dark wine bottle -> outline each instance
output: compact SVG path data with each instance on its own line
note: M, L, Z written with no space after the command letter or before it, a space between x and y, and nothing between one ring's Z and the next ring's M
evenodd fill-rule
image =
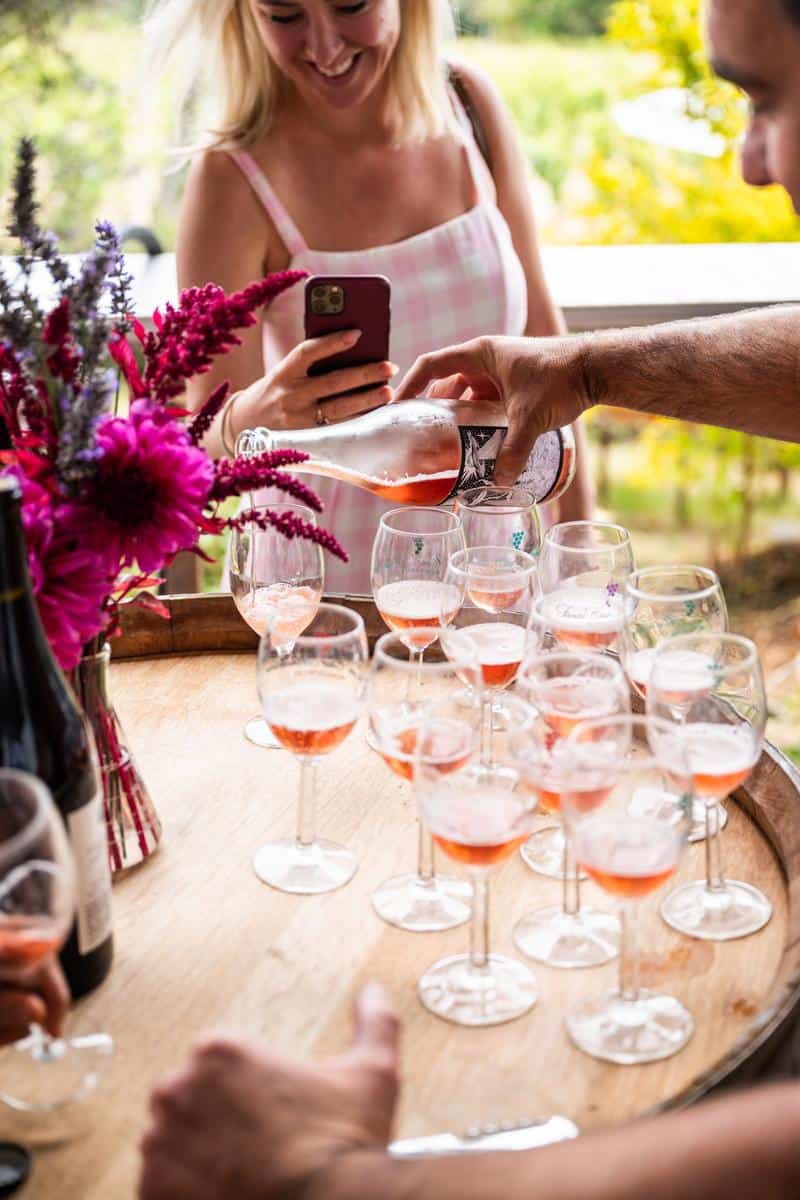
M113 956L111 921L111 882L96 753L90 729L51 650L40 619L32 590L20 512L21 493L16 479L0 476L0 765L25 770L41 778L50 789L67 828L77 868L77 898L75 922L62 953L62 964L75 999L97 987L109 973Z

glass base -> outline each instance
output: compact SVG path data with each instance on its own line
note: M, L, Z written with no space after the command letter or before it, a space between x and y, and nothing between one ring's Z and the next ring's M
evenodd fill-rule
M257 716L252 718L245 724L243 732L247 740L253 744L266 749L279 749L283 748L262 716Z
M467 954L440 959L418 981L418 995L424 1007L437 1016L456 1024L468 1026L488 1026L510 1021L529 1011L536 1003L538 992L534 974L520 962L490 953L485 967L473 967Z
M561 825L554 825L545 827L533 833L521 847L519 852L524 862L533 872L549 878L562 881L565 877L563 869L564 849L564 835ZM579 879L584 882L588 877L581 871Z
M677 931L695 938L719 941L730 940L753 934L765 926L772 916L772 905L764 894L752 885L726 879L724 888L717 891L707 887L705 881L698 881L681 886L670 893L662 903L660 911L665 922Z
M622 1065L633 1065L656 1061L672 1056L685 1046L694 1032L693 1017L676 998L665 994L641 990L636 1000L624 1001L616 991L588 1000L567 1017L566 1024L570 1036L577 1047L592 1057Z
M372 905L378 916L386 922L403 930L414 932L434 932L454 928L467 922L471 914L470 902L472 890L468 882L455 878L436 876L428 882L417 875L408 874L391 878L380 885L372 895Z
M261 881L278 890L298 894L319 894L335 890L346 884L356 872L358 864L354 854L344 846L325 840L318 840L307 846L302 846L294 839L287 838L264 844L257 850L252 860L255 873Z
M516 947L527 956L548 966L565 969L572 969L598 966L614 959L619 954L621 938L621 924L619 918L613 914L582 907L577 915L566 914L560 906L549 906L526 914L513 928L513 939Z
M83 1100L95 1089L113 1054L113 1041L107 1034L101 1033L53 1039L36 1026L28 1036L0 1051L0 1101L17 1111L40 1113L53 1112L69 1104Z

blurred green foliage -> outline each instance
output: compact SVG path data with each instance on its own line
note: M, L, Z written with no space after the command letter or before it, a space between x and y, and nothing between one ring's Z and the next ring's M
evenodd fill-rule
M602 34L612 0L473 0L460 6L467 18L502 38L532 32L560 37L586 37Z
M23 133L34 137L39 151L39 195L49 224L64 238L67 245L87 245L111 171L122 171L127 120L114 79L102 73L64 37L72 27L78 12L95 6L60 0L21 0L20 4L0 0L0 111L4 112L0 137L0 195L6 191L10 183L16 143ZM85 13L83 21L97 20L97 14ZM0 240L0 249L9 247Z

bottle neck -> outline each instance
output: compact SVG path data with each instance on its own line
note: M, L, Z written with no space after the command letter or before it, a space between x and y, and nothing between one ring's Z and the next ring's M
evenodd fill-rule
M21 516L19 494L15 491L2 491L0 498L0 686L23 665L18 660L18 651L24 644L27 656L32 652L42 662L51 663L54 671L59 672L43 628L33 593Z

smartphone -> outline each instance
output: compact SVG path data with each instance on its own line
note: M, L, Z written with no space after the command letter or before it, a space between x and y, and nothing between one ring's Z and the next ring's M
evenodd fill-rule
M309 369L309 375L323 375L342 368L389 360L390 320L390 283L386 277L378 275L320 276L309 277L305 285L305 337L309 339L331 333L354 328L361 330L361 337L355 345L346 351L331 355L313 364ZM366 385L352 391L364 391L375 385Z

